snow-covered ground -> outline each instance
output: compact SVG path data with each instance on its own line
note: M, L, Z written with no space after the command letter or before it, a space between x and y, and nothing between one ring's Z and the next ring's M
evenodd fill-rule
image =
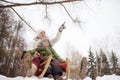
M52 79L48 78L44 78L38 79L38 78L34 76L30 77L24 77L20 76L12 78L13 77L8 77L1 75L0 76L0 80L55 80L51 78ZM69 80L71 80L70 78Z
M0 80L53 80L55 79L50 79L46 78L38 79L39 78L32 76L34 77L25 77L25 78L20 76L13 78L5 77L7 76L0 75ZM97 77L97 79L95 80L120 80L120 76L112 75L106 75L102 77ZM87 77L83 80L93 80L91 78ZM73 79L68 79L71 80Z

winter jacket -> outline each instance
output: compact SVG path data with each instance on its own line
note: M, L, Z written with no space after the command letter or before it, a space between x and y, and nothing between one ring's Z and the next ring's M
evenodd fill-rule
M54 39L50 40L50 39L46 37L49 41L52 47L56 42L58 42L60 40L62 33L63 32L58 31ZM34 47L36 48L42 45L41 44L42 39L36 39Z
M53 48L49 47L38 47L38 48L31 50L27 51L29 52L33 55L36 51L40 53L40 56L43 56L47 58L48 56L52 55L53 57L54 58L61 61L61 62L65 62L56 52Z

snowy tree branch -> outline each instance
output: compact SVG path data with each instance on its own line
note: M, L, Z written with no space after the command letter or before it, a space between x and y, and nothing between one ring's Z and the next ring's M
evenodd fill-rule
M41 4L41 5L45 5L48 4L46 5L59 4L66 3L78 1L84 1L82 0L67 0L61 1L51 2L47 2L41 1L43 2L38 2L24 3L16 3L5 0L0 0L0 1L8 3L12 3L8 5L1 5L0 8L6 8L11 7L24 6L36 5Z
M48 17L47 12L47 3L45 8L46 14L46 19Z
M29 23L28 25L28 22L23 19L19 14L18 12L17 14L17 12L14 8L10 7L17 15L24 23L25 21L25 24L29 26L34 32L36 32L32 27Z
M1 1L7 3L14 4L18 4L16 3L5 0L0 0Z
M64 8L67 13L72 20L72 21L76 23L76 22L72 17L66 8L63 4L61 4Z

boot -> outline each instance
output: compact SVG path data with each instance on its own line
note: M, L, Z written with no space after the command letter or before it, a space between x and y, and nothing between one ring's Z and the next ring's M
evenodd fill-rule
M51 78L53 78L53 76L54 75L50 74L46 77Z

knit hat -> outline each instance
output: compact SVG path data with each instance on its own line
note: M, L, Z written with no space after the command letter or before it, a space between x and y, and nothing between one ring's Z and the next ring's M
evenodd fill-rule
M48 41L49 45L49 47L53 47L52 46L48 38L44 38L43 40L42 38L40 45L44 46L43 45L43 42Z
M40 33L43 31L45 32L45 30L43 29L41 29L37 31L37 34L35 38L33 39L36 40L37 40Z
M43 30L45 33L45 30L43 29L41 29L37 31L37 36L39 36L39 35Z

